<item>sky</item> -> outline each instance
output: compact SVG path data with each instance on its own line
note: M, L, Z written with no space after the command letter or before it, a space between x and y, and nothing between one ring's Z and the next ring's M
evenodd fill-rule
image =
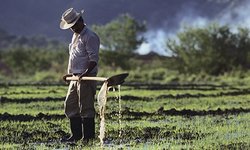
M176 39L176 35L177 33L182 31L183 27L184 26L199 27L203 27L207 26L207 25L215 22L220 24L221 25L229 25L232 31L232 32L236 32L238 27L245 27L250 28L250 1L238 0L225 0L225 2L232 2L226 7L222 7L220 11L211 16L207 15L202 15L201 13L197 13L197 11L195 11L195 8L191 7L180 12L178 15L180 18L178 22L178 27L169 31L165 30L167 29L163 27L154 28L145 33L145 35L146 39L150 39L150 42L146 43L144 43L140 46L138 50L141 54L145 54L151 51L154 51L160 54L167 55L171 55L171 52L168 51L165 45L166 43L166 39ZM206 13L209 14L209 12Z
M69 31L63 31L59 29L59 24L62 13L68 8L73 7L79 11L83 8L85 11L84 18L87 24L91 25L95 24L99 25L103 25L114 19L121 14L128 13L140 22L146 22L147 28L147 32L143 34L147 42L145 42L136 50L141 54L145 54L151 51L153 51L163 55L169 55L165 43L168 38L176 38L176 34L182 30L183 25L202 27L212 22L216 22L220 24L227 24L231 26L232 30L236 30L237 26L250 27L250 0L27 0L23 1L17 0L1 0L0 11L0 28L5 30L10 33L16 35L23 35L27 36L38 35L43 35L47 37L56 39L64 42L68 42L73 34Z

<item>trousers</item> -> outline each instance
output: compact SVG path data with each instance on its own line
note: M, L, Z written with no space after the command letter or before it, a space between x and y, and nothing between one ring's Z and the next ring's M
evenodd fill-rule
M87 81L81 80L83 81L71 81L69 85L68 90L64 104L65 115L69 118L79 117L86 118L91 118L95 117L95 110L94 105L96 90L96 81Z

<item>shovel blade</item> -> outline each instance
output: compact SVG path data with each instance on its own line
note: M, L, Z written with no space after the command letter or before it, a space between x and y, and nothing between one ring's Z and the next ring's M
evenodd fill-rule
M122 73L122 74L115 75L110 77L107 79L108 83L108 87L111 86L121 85L125 80L125 78L130 74L126 73Z

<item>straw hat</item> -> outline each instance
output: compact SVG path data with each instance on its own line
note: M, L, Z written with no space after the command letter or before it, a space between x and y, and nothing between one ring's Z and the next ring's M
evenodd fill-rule
M60 24L60 28L63 29L68 29L72 27L82 15L84 11L83 9L80 13L79 13L74 10L73 8L70 8L66 10L62 15L61 21Z

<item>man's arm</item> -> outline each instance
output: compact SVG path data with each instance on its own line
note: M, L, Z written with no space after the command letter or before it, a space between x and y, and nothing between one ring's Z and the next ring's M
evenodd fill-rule
M86 43L86 50L88 54L89 60L90 58L87 70L78 77L80 78L84 76L88 76L91 71L96 67L99 59L99 54L100 40L98 36L96 35L91 35L91 36L87 38Z
M79 76L79 78L83 77L84 76L88 76L89 73L94 69L97 64L95 61L90 61L88 67L86 71Z

